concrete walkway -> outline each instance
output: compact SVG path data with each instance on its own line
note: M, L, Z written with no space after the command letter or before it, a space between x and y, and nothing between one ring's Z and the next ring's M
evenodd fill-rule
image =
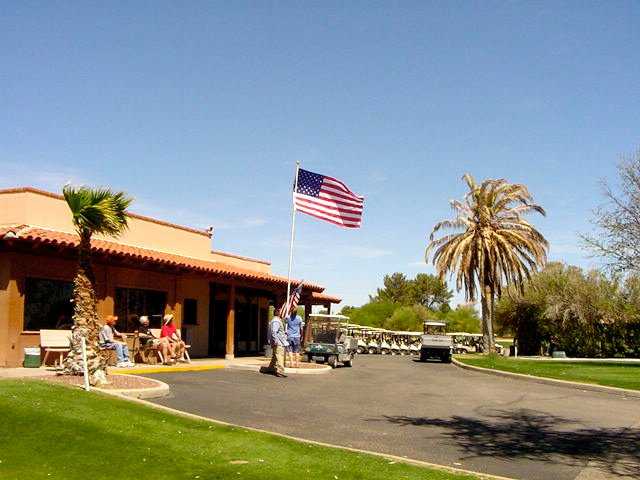
M255 357L240 357L230 360L215 358L194 359L189 363L179 362L173 365L149 364L136 364L135 367L125 368L109 367L108 372L112 374L141 375L149 374L204 371L215 370L227 368L257 371L269 362L264 356ZM28 368L18 367L16 368L0 368L0 378L20 378L39 377L58 374L56 368L52 367ZM290 368L285 368L286 374L310 374L327 373L331 371L330 367L317 365L317 368L294 369Z

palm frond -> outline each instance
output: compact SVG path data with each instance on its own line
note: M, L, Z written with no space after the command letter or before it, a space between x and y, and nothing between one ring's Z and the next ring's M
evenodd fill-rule
M91 188L83 186L77 187L65 185L63 189L63 195L72 214L73 223L80 235L90 235L94 233L117 236L128 228L128 209L133 200L122 192L114 192L106 188Z

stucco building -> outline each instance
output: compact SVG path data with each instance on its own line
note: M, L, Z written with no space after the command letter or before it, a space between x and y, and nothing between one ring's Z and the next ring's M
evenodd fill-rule
M101 317L111 314L119 315L119 330L132 333L140 315L149 315L153 327L159 327L161 315L173 312L178 327L191 345L193 357L229 357L259 353L266 342L268 310L270 304L283 302L286 296L286 277L272 274L270 262L212 250L211 232L186 227L139 215L132 214L129 220L129 229L117 239L95 236L92 245L99 313ZM32 188L0 189L0 367L21 365L24 347L39 346L39 329L69 329L73 307L71 302L72 280L75 274L78 238L74 231L69 210L62 196ZM313 304L328 307L341 299L325 294L321 285L305 282L301 303L309 313Z

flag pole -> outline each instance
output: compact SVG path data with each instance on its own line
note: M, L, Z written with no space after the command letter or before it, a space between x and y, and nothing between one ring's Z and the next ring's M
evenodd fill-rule
M295 235L295 230L296 210L295 205L294 196L297 190L298 182L298 177L300 166L300 162L296 160L296 168L295 173L294 188L292 194L292 216L291 229L290 242L289 263L288 267L287 288L287 296L285 305L289 305L291 290L291 277L293 258L293 247ZM286 315L291 312L285 312Z

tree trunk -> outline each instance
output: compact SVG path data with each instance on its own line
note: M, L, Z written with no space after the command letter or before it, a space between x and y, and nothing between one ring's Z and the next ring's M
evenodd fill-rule
M82 348L82 338L86 340L86 351L90 385L95 385L101 383L105 380L105 372L106 362L100 353L98 338L100 326L97 311L97 303L95 289L95 279L91 264L90 240L91 236L90 232L82 232L79 248L79 260L78 269L74 281L74 287L73 300L74 304L72 333L71 340L71 348L64 364L64 373L72 375L83 375Z
M495 345L493 333L493 324L494 296L492 288L488 285L483 285L481 293L482 323L483 341L485 349L485 353L491 353L495 351Z

